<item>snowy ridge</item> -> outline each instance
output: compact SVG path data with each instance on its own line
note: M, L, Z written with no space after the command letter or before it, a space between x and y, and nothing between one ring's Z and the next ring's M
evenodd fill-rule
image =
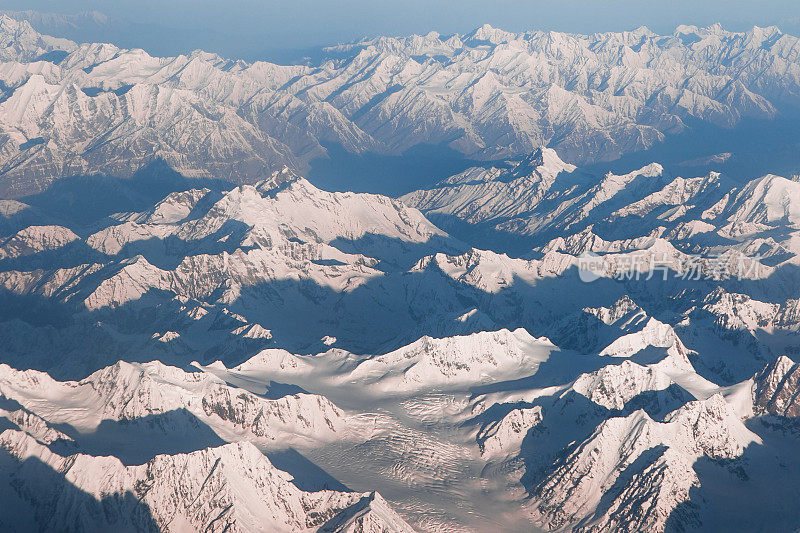
M754 377L753 392L753 398L754 410L759 413L765 413L788 417L800 417L800 402L797 396L798 388L800 384L800 375L797 364L786 356L782 356L765 368Z
M0 241L0 260L38 253L49 250L56 250L80 238L68 228L57 226L28 226L15 234Z
M599 354L615 357L629 357L650 346L661 348L674 348L679 353L685 353L686 349L676 335L672 327L651 317L640 331L622 336L603 349Z
M54 454L24 433L6 429L0 436L0 444L6 453L20 461L20 466L4 472L17 480L10 500L23 506L10 514L32 509L33 513L26 518L30 527L50 528L72 521L77 529L111 528L154 529L165 531L203 530L208 531L317 531L342 514L349 515L345 523L323 530L330 531L411 531L410 527L388 507L379 495L328 491L304 492L291 483L291 476L275 468L255 446L246 442L226 445L182 455L160 455L143 465L127 467L112 457L94 457L80 454L64 457ZM33 459L39 460L40 469L49 468L51 477L63 472L64 480L42 491L47 480L26 475L25 468ZM362 503L364 499L374 502L365 509Z
M44 446L48 446L57 442L74 444L74 440L62 432L54 428L42 418L23 408L16 409L11 411L0 408L0 416L12 423L18 429L31 437Z
M192 424L192 415L223 435L238 435L260 441L268 446L277 447L341 438L346 431L346 415L325 397L307 394L286 395L278 399L265 399L247 391L237 389L206 373L185 373L179 369L156 362L142 365L120 362L77 382L56 382L46 374L34 371L17 371L5 365L0 365L0 393L52 421L70 424L85 431L95 428L104 420L134 421L165 414L162 424L169 430ZM68 404L73 410L63 410Z
M581 375L572 385L573 390L585 396L592 401L606 408L620 410L624 408L627 402L645 391L656 391L668 388L673 382L667 375L654 368L647 368L627 360L623 364L607 366L593 373Z
M214 194L204 189L171 194L146 213L130 213L120 216L120 223L111 225L85 238L86 246L110 257L103 279L92 275L103 265L85 265L66 272L19 271L3 273L3 285L15 291L38 290L66 279L78 290L60 291L66 299L80 295L89 310L126 305L153 290L169 291L179 296L202 300L222 289L222 300L229 302L237 298L245 287L277 280L307 279L337 291L351 290L382 273L372 267L377 261L358 252L378 252L391 261L402 255L406 246L443 244L448 236L429 222L417 211L389 198L378 195L324 192L285 169L254 186L246 185L227 192L214 202L204 200ZM12 255L55 249L78 238L67 229L55 227L29 227L6 240L0 251ZM151 263L140 251L152 258L167 260L185 254L173 270L165 270ZM396 243L384 245L382 239Z
M772 332L778 330L797 331L800 326L800 301L796 299L790 299L780 303L771 303L759 301L744 294L734 293L729 293L720 288L708 295L704 301L703 310L708 312L715 316L716 323L725 329L734 330L742 330L755 333L760 330Z
M601 424L593 435L576 449L536 491L536 498L540 502L533 515L548 528L558 528L580 519L577 530L594 531L621 528L627 531L645 530L664 531L669 514L678 506L689 499L689 491L699 483L691 464L697 457L705 455L717 459L739 457L748 444L758 441L758 437L748 431L719 394L701 402L692 402L668 415L664 423L655 422L642 411L638 411L625 418L613 418ZM594 514L592 510L598 504L600 496L608 491L614 499L601 513ZM622 485L615 484L622 472L629 473Z
M0 58L4 61L17 61L26 62L35 61L44 55L55 50L70 51L76 48L76 44L64 39L60 39L38 34L27 20L15 20L4 14L0 14L0 54Z
M528 431L539 424L542 419L542 412L539 406L528 408L518 408L514 409L498 421L494 421L479 431L476 437L483 458L501 457L518 451Z
M472 224L476 235L489 231L501 236L510 235L527 238L540 253L560 252L576 256L590 252L604 255L604 260L613 264L627 261L623 256L616 262L612 254L630 254L638 250L650 250L677 267L689 263L685 253L702 253L705 257L718 255L726 257L728 269L745 276L768 275L774 266L796 263L798 246L794 232L800 229L797 218L800 207L797 182L778 176L766 175L739 186L718 173L688 178L667 176L660 165L654 163L625 175L588 176L569 168L553 181L534 180L534 186L517 176L524 162L507 170L474 168L442 181L435 188L413 192L401 197L404 201L432 215L448 215ZM707 261L700 261L698 267L704 272L712 271ZM769 266L754 257L770 258ZM470 181L462 184L460 176L470 176Z
M512 332L507 330L476 333L469 336L440 339L425 337L394 352L369 358L363 361L347 375L347 379L359 382L376 382L384 392L413 390L417 388L468 383L479 383L502 374L510 374L535 371L536 365L546 359L555 347L547 338L535 338L522 328Z
M599 183L588 188L581 176L571 176L577 167L563 162L553 148L540 148L531 158L547 159L547 163L539 165L531 171L532 164L526 159L505 170L474 168L442 181L437 188L413 192L401 197L404 201L426 212L449 214L472 223L489 223L503 220L497 227L523 234L531 234L552 227L568 229L584 221L601 205L607 205L630 185L643 181L659 183L664 169L656 163L622 176L609 174L601 178Z
M297 379L311 375L322 376L334 386L357 386L384 395L408 395L423 391L457 389L484 382L489 382L505 377L532 373L558 349L547 338L535 338L522 328L515 330L481 331L467 335L439 338L425 336L392 352L369 355L359 355L335 348L314 355L302 356L278 349L266 349L231 370L233 375L258 376L262 379L276 379L281 376Z

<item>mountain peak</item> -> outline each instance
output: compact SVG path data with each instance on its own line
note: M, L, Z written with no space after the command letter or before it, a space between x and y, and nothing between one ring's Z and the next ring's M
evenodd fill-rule
M753 378L753 385L752 392L754 411L788 417L800 417L800 370L800 366L787 356L780 356L756 374Z
M40 35L26 19L16 19L7 14L2 13L0 17L0 59L7 61L15 61L28 62L36 60L49 52L58 51L72 51L78 46L70 40Z
M275 171L267 178L257 183L255 187L263 196L273 196L278 192L291 184L300 180L307 181L290 169L288 166L284 165L280 170Z
M515 170L515 174L520 175L532 173L534 171L544 177L554 177L563 172L571 172L578 168L573 165L565 162L561 159L555 149L544 146L540 146L529 155L523 158Z
M508 32L498 28L492 27L490 24L486 23L464 36L463 41L466 43L479 44L483 43L498 44L511 40L515 37L514 33Z

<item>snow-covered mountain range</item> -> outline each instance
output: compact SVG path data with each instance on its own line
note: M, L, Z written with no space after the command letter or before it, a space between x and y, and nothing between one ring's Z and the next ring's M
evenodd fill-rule
M381 38L331 48L321 65L284 66L232 61L201 52L169 59L103 44L80 44L39 35L26 22L0 16L0 190L0 227L0 530L453 532L458 531L792 531L798 529L800 372L800 183L796 177L755 176L743 181L718 173L680 175L658 163L600 174L584 163L647 147L697 121L730 127L746 117L772 117L800 99L797 40L770 28L738 33L681 26L671 37L645 31L585 36L537 32L513 34L485 26L467 35ZM327 191L301 176L301 168L335 142L354 152L398 153L418 143L445 143L471 158L492 160L400 197Z
M101 173L126 178L157 157L181 173L253 184L284 165L302 171L332 143L352 153L398 154L418 144L445 145L475 160L525 156L544 143L554 148L568 159L579 162L606 160L651 147L695 123L731 127L745 118L768 119L800 104L800 61L796 39L773 28L755 28L745 33L728 32L717 26L706 28L680 26L673 35L659 36L644 28L629 32L580 35L545 32L511 33L485 25L466 35L382 37L327 49L327 57L318 64L281 66L264 62L246 63L199 51L175 57L161 58L107 44L74 42L42 36L23 18L0 17L0 195L17 197L45 188L55 177Z
M471 239L482 234L498 238L518 237L544 253L556 251L570 254L623 252L654 246L708 254L736 251L769 259L772 267L795 263L796 248L790 232L775 231L779 228L799 229L800 220L800 181L769 174L742 184L713 171L705 176L687 178L671 175L657 162L623 175L609 173L603 176L588 174L562 161L552 148L540 148L530 157L505 167L475 167L442 181L432 188L413 192L401 197L402 201L418 208L445 227L461 228Z
M658 163L627 174L591 175L545 147L514 165L472 169L398 200L374 194L326 192L285 168L250 186L177 190L145 208L78 221L66 211L13 200L1 201L0 276L3 300L0 384L4 473L12 480L3 497L34 507L23 518L40 528L63 516L87 526L180 530L188 528L378 531L522 528L649 531L710 529L764 523L781 530L800 520L785 497L753 495L776 478L792 493L800 462L793 450L798 342L797 181L770 175L741 184L718 174L688 178L668 175ZM529 244L522 257L502 253L505 237ZM495 252L470 245L494 235ZM152 476L176 481L150 491ZM41 479L61 480L39 496ZM454 231L458 239L433 224L424 213ZM737 513L721 511L733 497ZM586 258L595 263L587 279Z

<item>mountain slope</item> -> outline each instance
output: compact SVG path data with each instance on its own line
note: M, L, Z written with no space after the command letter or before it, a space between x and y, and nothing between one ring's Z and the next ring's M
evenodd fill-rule
M386 504L379 495L328 491L304 492L291 483L291 476L279 470L251 443L230 444L182 455L158 455L146 464L126 467L113 457L95 457L79 454L64 457L54 454L21 431L6 430L0 436L0 444L5 454L19 462L9 467L7 458L3 462L4 477L12 482L1 487L7 503L13 502L18 506L0 519L8 527L65 528L69 531L112 528L158 531L204 530L209 531L413 531Z

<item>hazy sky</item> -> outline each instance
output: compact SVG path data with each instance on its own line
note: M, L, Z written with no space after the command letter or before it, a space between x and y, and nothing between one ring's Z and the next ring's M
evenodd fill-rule
M484 23L510 30L549 29L584 33L629 29L644 25L659 33L671 33L679 23L706 25L720 21L726 28L740 30L756 25L777 25L789 33L800 34L800 0L459 0L332 0L232 0L228 2L205 0L0 0L0 9L22 10L26 9L62 13L96 10L121 20L136 23L135 30L109 35L124 46L138 46L159 54L172 53L200 48L238 57L267 57L285 52L380 34L401 35L435 30L445 34L467 31Z

